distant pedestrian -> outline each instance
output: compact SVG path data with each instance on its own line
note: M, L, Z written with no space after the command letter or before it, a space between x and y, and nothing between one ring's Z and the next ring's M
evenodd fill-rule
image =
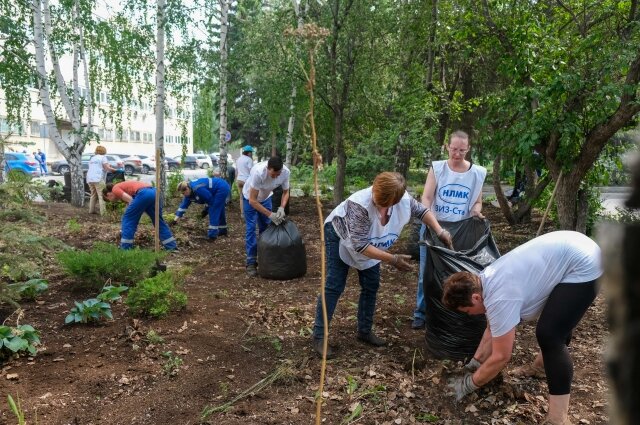
M156 189L152 187L150 183L141 182L141 181L130 180L114 184L109 182L103 190L103 195L106 200L112 202L120 200L128 204L122 218L120 248L125 249L129 249L133 248L135 234L142 214L145 213L150 217L152 223L155 225L155 203ZM159 227L160 241L166 250L174 250L178 247L176 241L162 216L162 207L160 207L159 216Z
M237 159L236 163L237 169L236 183L240 194L240 208L241 216L243 216L243 198L242 194L244 185L249 177L251 169L254 165L252 155L254 151L254 147L247 145L242 148L242 152L241 156Z
M38 149L37 156L38 154L39 160L40 169L43 175L47 175L48 171L46 163L46 157L45 153Z
M226 200L230 192L230 186L224 179L217 177L211 178L203 178L193 181L184 181L178 184L177 189L184 197L175 215L174 223L177 223L183 216L192 202L206 205L201 214L203 218L209 215L209 223L207 235L210 240L214 240L219 236L225 236L228 234L226 218Z
M106 176L106 172L115 172L116 170L109 163L105 155L107 151L105 147L100 145L95 148L95 154L89 159L88 170L86 176L86 182L90 189L90 194L89 213L104 215L105 213L105 202L101 194L102 191L105 186ZM96 202L99 202L99 211L96 211Z

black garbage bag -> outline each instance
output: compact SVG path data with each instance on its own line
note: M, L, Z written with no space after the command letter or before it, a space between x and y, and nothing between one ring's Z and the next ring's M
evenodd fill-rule
M427 257L423 280L426 310L426 333L425 337L428 350L437 358L460 360L468 359L473 356L486 328L486 320L484 315L469 315L447 309L442 303L442 291L444 282L449 275L461 271L479 272L501 256L491 234L488 219L470 218L459 222L441 222L439 223L451 233L455 251L446 248L429 227L424 242L427 247Z
M286 280L304 276L307 270L306 253L306 249L304 243L296 225L290 220L286 218L285 222L277 226L272 223L267 228L260 236L258 242L258 274L263 278L279 280Z

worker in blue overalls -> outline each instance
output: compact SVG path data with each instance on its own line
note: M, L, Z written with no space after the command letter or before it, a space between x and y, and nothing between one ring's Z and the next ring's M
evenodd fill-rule
M201 216L204 218L208 213L209 217L208 238L214 240L219 236L223 236L227 235L227 229L225 209L226 205L226 200L230 192L230 186L223 178L203 178L193 181L184 181L178 184L178 191L183 194L184 198L175 214L174 225L182 217L191 203L206 204L207 206L202 212Z

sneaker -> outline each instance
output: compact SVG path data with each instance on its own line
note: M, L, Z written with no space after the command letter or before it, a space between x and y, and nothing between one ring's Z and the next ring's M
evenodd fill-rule
M247 274L251 277L257 277L258 275L257 268L255 264L250 264L246 266L246 270Z
M357 337L357 339L363 342L373 346L378 347L386 346L387 342L384 340L376 336L373 332L365 333L358 332Z
M313 337L312 340L312 347L313 349L320 358L322 358L323 352L323 339L321 338L317 338ZM332 346L328 344L327 347L326 358L327 360L332 359L336 356L336 354L333 347Z
M411 328L415 330L425 329L426 326L425 319L415 317L411 325Z

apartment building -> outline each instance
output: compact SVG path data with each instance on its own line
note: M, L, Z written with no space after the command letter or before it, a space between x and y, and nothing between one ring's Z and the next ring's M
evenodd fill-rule
M93 120L93 130L97 135L99 142L93 141L85 148L85 152L92 152L99 143L105 146L108 152L115 153L155 155L155 129L156 123L153 104L134 100L125 107L122 119L122 128L118 129L108 116L112 103L109 92L101 91L93 94L97 104ZM0 137L8 139L6 150L20 152L25 151L29 153L40 149L46 154L48 162L63 158L53 140L49 136L49 130L39 97L39 90L30 88L31 105L29 117L19 124L10 125L7 120L6 102L4 94L0 89ZM192 122L192 107L190 99L183 108L178 108L175 101L168 97L166 105L164 137L165 155L171 157L181 155L183 143L187 146L187 153L193 153ZM61 120L58 125L64 140L71 144L71 125L69 121ZM81 96L87 96L87 90L81 87Z

